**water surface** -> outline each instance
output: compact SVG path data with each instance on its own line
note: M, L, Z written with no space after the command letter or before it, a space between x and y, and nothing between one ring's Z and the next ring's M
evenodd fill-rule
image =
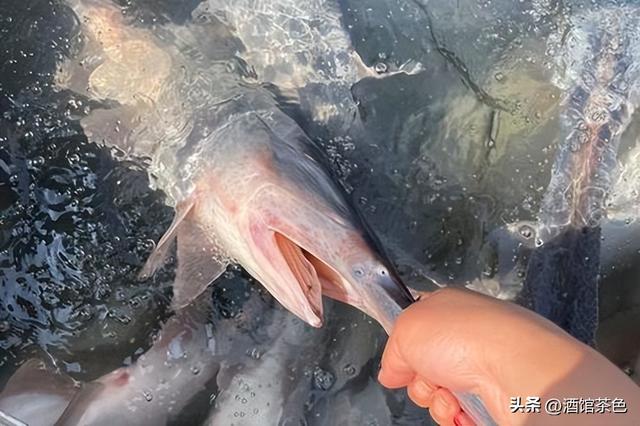
M283 104L325 152L333 171L410 286L425 287L429 276L449 285L469 285L506 296L521 283L522 275L497 288L489 235L502 226L537 217L558 143L560 106L566 92L556 84L558 48L571 17L585 8L595 8L624 2L499 1L343 1L312 2L316 10L330 10L326 17L336 18L364 64L380 75L408 64L419 64L422 71L360 80L317 79L299 89L299 101ZM150 347L151 338L168 316L174 265L169 264L153 279L140 283L135 277L153 246L171 222L173 211L147 174L150 161L101 144L107 136L87 135L80 122L102 106L78 91L60 87L56 80L61 64L78 57L82 46L81 23L64 1L29 0L0 6L0 33L4 42L0 64L0 375L5 381L21 362L33 356L47 359L78 380L91 380L133 360ZM287 402L286 396L274 395L273 399L289 408L281 424L335 424L342 414L351 413L351 421L368 424L427 424L426 415L406 401L404 393L381 390L374 381L385 335L379 327L350 308L329 303L325 330L307 330L295 345L301 356L297 364L283 366L305 392ZM632 367L639 349L628 342L639 342L640 290L637 284L638 244L636 175L638 122L637 115L623 137L618 159L625 168L609 210L614 232L604 235L603 250L620 254L602 258L600 349L622 367ZM193 12L201 2L149 1L115 2L132 27L158 37L167 26L183 29L189 43L218 52L229 49L229 39L204 41L192 28ZM232 268L215 284L210 322L281 308L239 268ZM237 327L247 345L228 353L237 365L255 367L274 342L260 335L260 321ZM225 403L224 389L215 389L180 422L197 424ZM344 114L333 120L316 121L319 103L346 103L331 110L359 114L362 126L344 126ZM289 90L286 70L254 66L253 79ZM252 52L250 42L237 54L251 67ZM238 425L255 414L250 401L239 415ZM302 28L336 28L333 22L316 23L311 19ZM247 5L269 12L278 7L258 1ZM293 39L306 34L293 24L287 29ZM273 378L260 376L266 393ZM183 109L196 112L198 105L185 104ZM321 50L334 55L336 49Z

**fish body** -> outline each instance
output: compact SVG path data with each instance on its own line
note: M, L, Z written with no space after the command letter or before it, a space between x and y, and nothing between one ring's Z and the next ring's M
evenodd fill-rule
M56 424L61 425L110 425L114 424L149 425L167 424L171 418L176 418L195 396L207 389L219 370L219 362L216 362L215 340L207 326L206 309L200 306L200 313L195 309L188 309L171 317L163 327L156 342L130 366L121 367L97 379L84 387L82 391L78 392Z
M176 419L187 405L199 394L215 387L215 379L220 367L215 338L223 339L224 333L213 334L208 318L210 298L203 297L187 308L170 318L163 326L151 348L130 365L119 368L90 382L82 384L73 380L67 375L46 367L40 360L32 359L23 364L11 378L0 396L0 410L30 425L160 425Z
M606 203L617 169L617 153L621 135L628 125L638 102L640 69L640 47L634 38L640 19L640 10L634 7L597 9L574 17L573 25L565 41L563 77L557 83L568 92L561 115L562 133L550 182L542 202L536 234L536 248L530 255L523 289L518 298L522 303L557 323L577 338L585 342L593 343L598 320L598 281L600 254L601 226L606 210Z
M42 362L34 358L24 363L11 377L0 394L0 410L18 420L32 426L49 426L54 424L62 414L71 400L80 388L79 384L67 376L48 367Z
M334 183L313 143L296 122L278 107L274 94L253 80L244 72L236 55L237 48L215 49L198 42L208 35L225 46L235 46L232 35L215 19L193 22L187 27L166 26L152 33L133 27L112 7L88 1L76 1L75 9L85 23L87 50L81 56L94 62L82 70L70 67L59 80L71 87L79 80L87 81L94 99L111 100L81 121L87 132L94 135L100 134L105 124L119 116L119 132L106 142L131 149L151 159L151 170L158 186L168 194L176 208L175 220L150 257L141 274L148 277L161 265L176 239L178 264L173 303L176 310L190 303L233 262L238 263L269 290L283 306L313 326L322 324L322 294L362 309L389 329L399 306L405 306L413 299L378 250L356 214L350 209L340 188ZM147 66L156 56L160 71ZM127 75L120 71L125 68L131 69Z

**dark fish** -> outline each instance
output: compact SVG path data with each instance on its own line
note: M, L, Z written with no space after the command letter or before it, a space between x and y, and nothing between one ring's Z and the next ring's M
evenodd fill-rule
M564 77L560 83L568 92L561 118L563 129L551 178L539 215L536 245L529 260L523 289L518 298L521 303L555 322L577 338L588 343L594 342L598 319L598 286L600 263L601 225L605 212L605 202L610 191L617 163L617 153L621 135L627 127L638 102L640 44L637 39L637 29L640 24L640 10L634 6L591 11L574 17L568 34L564 40Z

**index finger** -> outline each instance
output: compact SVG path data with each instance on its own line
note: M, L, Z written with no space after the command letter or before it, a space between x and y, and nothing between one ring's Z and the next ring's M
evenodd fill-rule
M411 368L402 355L398 343L397 338L392 334L389 339L383 353L381 363L381 369L378 376L379 383L388 388L398 388L405 387L413 381L416 375L415 371Z

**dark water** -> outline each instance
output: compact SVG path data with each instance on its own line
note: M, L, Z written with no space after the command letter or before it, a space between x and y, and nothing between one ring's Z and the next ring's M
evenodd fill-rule
M428 275L451 285L487 285L493 266L486 257L489 234L503 225L536 218L549 175L555 149L561 91L553 82L553 54L548 52L548 40L562 31L570 15L589 5L549 0L527 2L499 1L341 1L339 6L354 47L367 65L393 67L409 61L421 62L425 72L359 81L350 89L365 125L346 142L332 134L332 129L306 121L302 105L294 113L323 150L352 201L379 238L409 285L424 286ZM5 380L27 357L47 358L78 380L91 380L131 360L151 346L151 336L168 316L173 269L171 263L152 279L141 283L136 276L154 244L171 223L173 212L160 191L151 190L145 161L87 139L78 121L93 109L92 100L55 87L54 74L62 60L77 54L79 23L63 1L1 1L0 5L0 205L0 377ZM301 415L309 425L319 423L339 407L347 413L352 404L370 408L366 401L344 402L334 395L356 395L376 378L377 356L361 359L351 353L381 353L384 334L350 308L334 306L329 333L316 334L327 355L308 359L312 392ZM640 348L628 342L640 342L640 288L637 284L638 247L635 208L618 213L610 246L605 232L604 250L617 250L619 255L602 261L600 349L620 366L632 366ZM245 273L234 267L215 286L212 315L236 316L252 294L261 293L264 305L280 310ZM184 25L199 1L116 1L126 15L146 26L150 23ZM389 409L375 414L368 424L420 424L428 422L421 411L408 404L402 392L384 392ZM620 158L632 167L639 122L637 116L623 137ZM368 327L371 341L340 340L340 328L355 326ZM358 375L349 370L357 362Z

